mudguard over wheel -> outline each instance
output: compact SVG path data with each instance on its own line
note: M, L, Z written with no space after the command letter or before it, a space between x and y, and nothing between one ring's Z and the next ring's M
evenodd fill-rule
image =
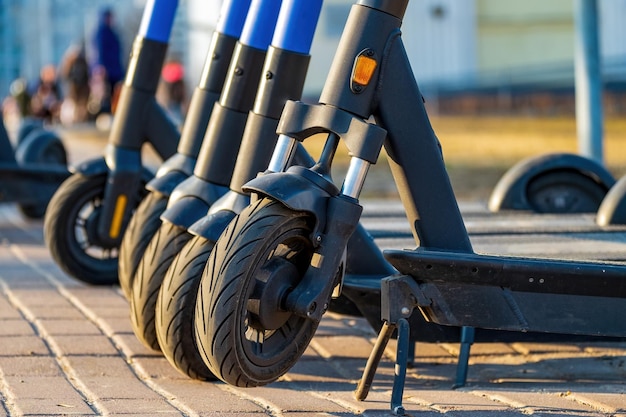
M213 243L201 236L195 236L184 246L182 251L177 255L167 272L158 295L156 307L156 333L159 344L164 355L171 364L182 373L194 379L205 380L216 380L215 375L209 370L199 353L194 334L194 314L197 295L203 271L213 247Z
M131 319L135 335L146 347L159 351L160 349L156 334L155 323L156 301L162 283L168 269L175 257L182 249L192 236L186 230L165 221L160 227L149 243L137 267L132 283L132 288L130 301Z
M168 202L168 198L162 194L157 192L150 192L141 202L131 218L123 237L119 253L119 268L118 273L120 286L126 298L130 300L132 289L132 284L137 267L149 243L158 230L161 225L160 215L165 211Z
M118 248L103 245L98 241L96 232L99 215L103 202L104 191L107 173L93 176L73 175L63 182L49 203L44 222L44 238L54 260L68 274L81 281L98 285L111 285L117 283Z
M216 244L203 273L196 304L195 321L196 338L200 353L212 372L223 381L233 385L247 387L264 385L274 381L288 371L303 354L316 330L318 322L298 316L282 309L282 303L287 294L299 283L310 265L314 250L310 239L312 218L308 213L290 210L278 202L265 198L249 206L231 222Z

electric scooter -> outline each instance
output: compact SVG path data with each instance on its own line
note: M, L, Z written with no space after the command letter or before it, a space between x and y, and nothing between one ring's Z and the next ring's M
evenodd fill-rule
M141 202L132 216L122 240L119 256L119 282L125 296L130 299L133 278L138 264L148 244L161 225L160 216L166 208L168 199L175 187L192 174L210 117L214 105L219 99L237 41L242 32L243 26L250 4L250 0L228 0L223 3L216 29L213 34L200 81L192 96L176 153L161 165L154 178L147 185L148 194Z
M626 333L626 323L609 319L609 314L626 308L626 267L601 263L539 260L480 255L474 253L443 162L441 147L431 126L401 39L400 27L408 1L360 0L352 9L325 87L316 105L287 101L277 130L280 136L267 172L244 185L243 190L252 193L252 203L232 220L211 251L198 291L195 314L195 337L202 358L217 378L236 386L260 386L276 380L291 368L309 344L336 288L358 305L360 296L381 293L379 312L384 319L378 339L356 397L364 400L385 345L396 329L398 333L397 373L390 406L396 414L403 414L402 394L413 321L417 309L429 320L452 329L467 326L489 329L623 337ZM395 271L382 281L341 274L343 252L357 233L362 209L358 201L370 165L376 161L383 145L386 149L392 171L417 248L409 251L386 251L384 256ZM321 157L313 168L290 165L297 143L321 131L329 134ZM327 175L340 139L346 144L352 159L341 189ZM586 308L592 303L603 306L596 312ZM560 320L565 314L576 319ZM541 314L534 314L541 303Z
M44 238L53 258L64 271L75 278L91 284L108 285L117 283L118 251L124 231L132 213L145 194L145 186L154 175L141 163L141 147L146 141L152 145L159 157L165 160L175 153L179 138L179 131L156 101L155 95L166 53L178 0L151 0L146 3L139 31L135 40L104 157L85 162L76 167L73 174L61 185L51 200L45 215Z
M198 286L212 246L232 218L249 204L249 195L241 190L241 186L266 168L277 140L276 129L282 108L286 100L300 99L309 62L309 53L323 0L283 0L272 42L269 48L253 110L249 114L229 192L211 206L207 214L189 228L188 232L194 236L176 256L167 271L159 290L155 308L155 327L157 340L162 351L170 363L182 373L196 379L216 379L200 357L193 335L193 314ZM311 164L312 160L305 160L307 154L301 149L300 161Z
M162 215L163 222L149 243L138 265L132 283L130 302L131 317L135 334L149 348L160 350L154 328L155 305L159 287L172 260L191 236L187 231L189 225L198 218L206 214L207 210L227 192L231 179L249 112L253 106L265 58L279 12L281 2L273 0L253 0L231 62L226 81L219 101L214 106L193 174L174 189L168 202L168 208Z
M33 122L27 123L20 127L17 137L17 144L14 150L2 119L0 117L0 202L9 202L16 203L19 210L26 218L38 219L43 217L51 197L60 185L70 174L67 168L67 155L61 139L54 132L43 129L39 124Z

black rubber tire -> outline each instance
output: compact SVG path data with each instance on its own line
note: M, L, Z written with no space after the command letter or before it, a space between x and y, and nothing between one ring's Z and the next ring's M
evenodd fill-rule
M95 223L98 211L101 206L107 174L103 173L95 176L85 176L78 174L73 175L63 182L49 203L44 222L44 238L54 260L66 273L83 282L98 285L111 285L118 283L117 272L117 248L105 248L95 245L91 239L92 235L89 230L89 225Z
M186 230L165 221L159 228L148 245L137 267L133 280L130 302L131 319L135 335L145 346L156 351L161 351L157 339L155 325L156 303L159 291L167 270L172 263L175 257L192 237Z
M162 223L160 217L167 207L168 198L162 194L157 192L150 192L141 202L138 206L129 223L123 237L119 253L119 268L118 273L120 286L127 300L130 300L131 296L133 279L139 263L150 241L157 232Z
M67 164L67 153L60 138L52 132L40 129L34 129L24 138L18 144L15 155L17 163L22 166L27 165L33 165L46 164L57 165L65 167ZM40 219L44 217L49 202L44 197L43 201L37 204L18 204L19 211L26 217L32 219Z
M159 344L164 355L173 366L183 374L195 379L209 381L217 379L204 362L199 353L194 334L194 316L196 299L203 271L214 245L212 242L200 236L194 236L176 257L167 272L158 295L156 307L156 333Z
M578 171L562 170L543 173L529 182L527 189L527 198L533 210L538 213L596 213L608 190L604 186Z
M319 323L284 311L279 312L283 317L274 330L267 330L247 307L259 300L251 300L255 279L263 266L270 262L288 265L297 272L284 276L295 280L286 284L292 289L302 277L310 264L314 246L310 242L311 218L307 213L292 211L281 204L266 198L258 201L244 209L229 225L216 244L204 271L199 290L195 314L195 334L200 354L213 373L223 381L232 385L244 387L260 386L273 382L288 371L303 354L315 332Z
M45 130L34 130L20 142L16 148L15 153L16 162L21 165L28 164L47 164L67 166L67 153L61 139L55 133Z

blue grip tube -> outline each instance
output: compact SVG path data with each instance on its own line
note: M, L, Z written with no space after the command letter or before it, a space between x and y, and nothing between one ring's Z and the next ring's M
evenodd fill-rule
M152 40L161 42L168 43L174 19L178 4L178 0L148 0L145 7L139 31L139 36Z
M252 0L251 6L245 22L242 34L240 39L240 43L260 50L266 50L271 42L281 5L281 0Z
M219 19L217 23L216 31L218 32L232 37L239 38L242 32L250 6L251 0L225 0L222 6Z
M278 19L272 41L272 46L282 49L304 54L308 54L310 50L321 9L323 0L283 0L283 2Z

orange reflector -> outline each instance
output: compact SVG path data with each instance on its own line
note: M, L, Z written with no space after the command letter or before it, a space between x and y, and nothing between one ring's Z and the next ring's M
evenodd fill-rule
M365 86L369 83L371 79L376 68L377 64L376 60L365 55L361 55L357 57L353 72L352 80L356 83Z
M109 233L111 238L113 239L117 238L120 234L122 223L124 213L127 202L127 196L122 194L118 196L110 229Z

